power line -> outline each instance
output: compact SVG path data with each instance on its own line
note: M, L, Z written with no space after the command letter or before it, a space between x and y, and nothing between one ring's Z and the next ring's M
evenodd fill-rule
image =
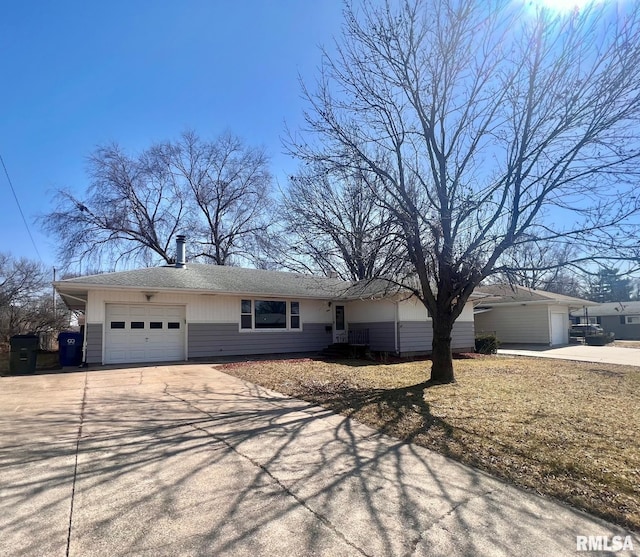
M3 159L0 154L0 161L2 164L3 169L17 205L24 224L36 253L42 264L45 264L42 258L35 242L28 224L17 196Z

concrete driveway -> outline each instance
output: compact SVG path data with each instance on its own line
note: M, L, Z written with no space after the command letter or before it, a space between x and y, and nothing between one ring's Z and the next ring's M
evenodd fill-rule
M619 347L610 345L602 346L591 346L579 344L557 347L545 347L533 348L530 346L507 346L503 349L498 350L498 355L504 355L538 357L602 363L606 363L623 365L640 366L640 349Z
M348 419L220 373L212 365L178 365L130 369L81 372L0 379L0 530L3 556L209 556L213 555L366 556L501 556L576 555L576 536L627 536L628 532L557 503L513 487L419 447L401 443ZM632 540L636 553L640 550L640 541L636 535Z

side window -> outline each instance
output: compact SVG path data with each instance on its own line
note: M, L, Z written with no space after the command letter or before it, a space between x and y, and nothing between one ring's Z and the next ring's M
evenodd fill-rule
M293 300L290 304L290 329L300 329L300 315L299 302Z
M252 304L251 300L241 300L241 329L252 329Z

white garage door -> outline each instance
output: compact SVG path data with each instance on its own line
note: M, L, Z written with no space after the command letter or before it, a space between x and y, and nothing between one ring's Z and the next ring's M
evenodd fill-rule
M185 359L185 308L180 306L162 306L149 304L141 305L119 304L106 304L105 363L122 363L176 361Z
M565 314L561 313L551 313L551 344L555 345L568 344L568 326L565 322Z

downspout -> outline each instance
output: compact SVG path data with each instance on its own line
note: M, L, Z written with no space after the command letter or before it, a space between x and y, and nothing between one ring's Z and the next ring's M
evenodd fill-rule
M82 357L82 362L81 367L88 367L87 360L87 329L86 310L84 316L83 336Z
M396 299L395 304L394 327L395 334L394 337L395 351L396 355L399 355L399 303Z

